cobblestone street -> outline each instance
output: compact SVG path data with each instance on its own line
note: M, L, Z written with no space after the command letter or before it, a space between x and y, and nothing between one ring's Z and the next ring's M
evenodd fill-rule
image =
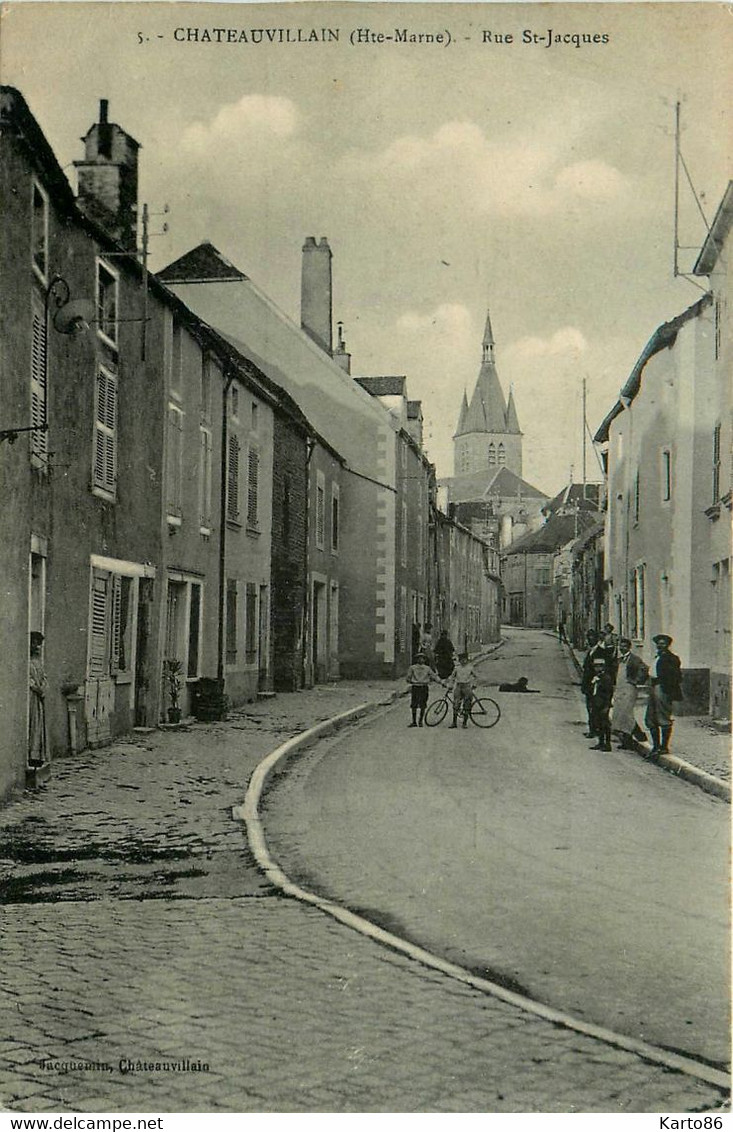
M709 1110L725 1102L721 1090L568 1030L475 991L393 953L312 909L275 894L253 865L231 807L241 803L250 773L260 758L290 735L365 700L388 700L398 685L342 684L254 704L224 723L147 736L56 763L52 781L36 795L25 795L0 813L3 920L0 1105L13 1111L427 1112L640 1112ZM182 1063L178 1068L122 1071L120 1062Z

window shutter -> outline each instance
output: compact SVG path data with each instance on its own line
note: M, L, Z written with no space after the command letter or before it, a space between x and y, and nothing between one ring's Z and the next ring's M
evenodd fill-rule
M111 668L113 672L119 671L120 667L121 639L121 580L119 576L113 575L111 580Z
M200 433L199 501L200 511L200 526L209 528L211 521L211 485L212 463L212 438L210 433L207 429L201 428Z
M31 432L31 453L39 457L46 458L48 445L47 432L41 429L46 417L46 353L47 347L45 322L43 310L34 301L32 315L31 383L31 423L38 431Z
M116 483L116 439L117 417L117 391L116 378L100 367L97 374L97 401L95 431L94 474L94 484L110 492L114 492Z
M108 619L107 615L108 605L109 576L94 571L92 585L89 673L90 677L98 677L107 673L109 657L108 626Z
M247 523L251 526L257 526L258 520L258 491L259 469L259 455L256 449L250 446L248 457L248 486L247 509Z
M237 521L239 516L239 456L240 446L239 439L231 434L228 439L228 466L227 489L227 518L233 521Z
M181 512L181 477L183 415L177 408L169 405L168 414L168 428L167 477L167 506L168 514L180 516Z

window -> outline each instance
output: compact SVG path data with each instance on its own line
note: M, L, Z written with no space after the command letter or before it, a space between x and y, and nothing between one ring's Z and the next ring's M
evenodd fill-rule
M226 640L225 644L227 664L235 664L237 655L237 579L227 579L226 592Z
M245 597L245 661L250 664L255 662L257 658L257 586L253 583L247 583Z
M230 405L231 415L234 419L238 419L239 407L239 389L234 383L231 388L230 399Z
M496 454L495 445L491 442L488 447L488 466L496 466Z
M715 359L720 359L722 350L722 324L723 320L722 299L720 295L715 298L714 311L714 355Z
M107 368L100 365L97 374L94 452L93 486L109 494L115 494L116 484L117 426L117 375Z
M286 549L289 545L291 533L291 481L289 476L285 475L283 481L282 514L282 539Z
M641 640L645 635L645 565L639 565L632 571L631 578L630 610L631 616L631 636Z
M721 456L721 423L716 423L713 434L713 464L712 487L712 503L716 504L720 497Z
M212 362L209 356L202 352L201 357L200 392L200 413L202 423L208 423L211 419L211 376Z
M403 500L401 510L401 546L400 559L402 567L407 565L408 522L407 517L407 503Z
M504 445L501 443L499 443L497 453L497 462L499 466L504 466L506 463L506 455Z
M30 432L30 451L32 460L45 465L48 448L48 431L43 427L47 421L47 390L46 386L47 376L46 369L47 347L46 328L43 305L38 297L34 295L32 309L31 374L31 414L30 419L35 431Z
M131 601L133 580L130 576L112 575L111 665L112 672L119 675L131 675L132 619Z
M331 495L331 549L332 553L337 553L339 549L340 527L340 515L339 511L340 505L340 493L338 484L332 484Z
M211 430L201 425L200 433L199 480L199 518L201 531L208 533L212 524L211 508L212 486L212 439Z
M183 447L183 414L178 406L169 403L168 410L168 421L166 470L167 516L180 521L182 513L182 469Z
M634 482L633 507L633 518L634 524L638 524L640 516L640 474L637 469Z
M319 549L323 549L325 544L325 478L322 472L317 472L315 528L316 545Z
M231 522L239 522L239 463L240 443L238 437L230 434L228 438L227 483L227 519Z
M251 429L253 432L257 432L259 423L259 407L257 403L253 401L251 405Z
M118 277L104 262L97 261L97 317L98 331L103 338L113 346L117 347L118 311Z
M179 323L174 322L172 330L171 351L170 388L172 392L177 394L182 389L182 329Z
M256 529L258 525L259 511L259 454L256 448L250 445L248 455L247 509L247 526Z
M48 196L38 183L34 181L32 191L31 240L31 250L33 267L44 283L47 281L48 269Z
M552 583L551 568L549 565L542 564L535 567L535 585L549 586Z
M672 492L672 464L671 451L668 449L663 449L661 455L661 483L662 499L665 503L671 500Z

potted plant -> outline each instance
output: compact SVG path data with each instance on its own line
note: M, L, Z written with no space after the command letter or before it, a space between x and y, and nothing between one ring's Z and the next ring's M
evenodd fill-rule
M170 705L168 709L168 720L170 724L180 723L182 714L180 706L180 693L183 683L183 666L180 660L172 657L164 661L164 675L167 683L170 700Z

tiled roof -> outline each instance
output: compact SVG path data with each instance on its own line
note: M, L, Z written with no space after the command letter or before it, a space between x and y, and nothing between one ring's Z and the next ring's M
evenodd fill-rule
M502 551L502 557L518 554L552 553L560 547L574 540L583 532L597 525L597 515L581 511L574 515L553 515L541 528L522 537Z
M406 376L370 376L368 377L356 377L355 379L361 387L373 396L405 396Z
M505 467L490 470L452 477L441 480L441 484L447 486L450 502L483 502L493 497L510 498L521 498L544 500L548 498L544 493Z
M554 513L565 507L577 507L582 510L598 512L599 508L599 501L602 485L598 483L572 483L567 486L545 505L544 511Z
M160 279L169 284L180 283L239 281L246 280L247 276L232 264L210 242L204 242L191 250L156 274Z

